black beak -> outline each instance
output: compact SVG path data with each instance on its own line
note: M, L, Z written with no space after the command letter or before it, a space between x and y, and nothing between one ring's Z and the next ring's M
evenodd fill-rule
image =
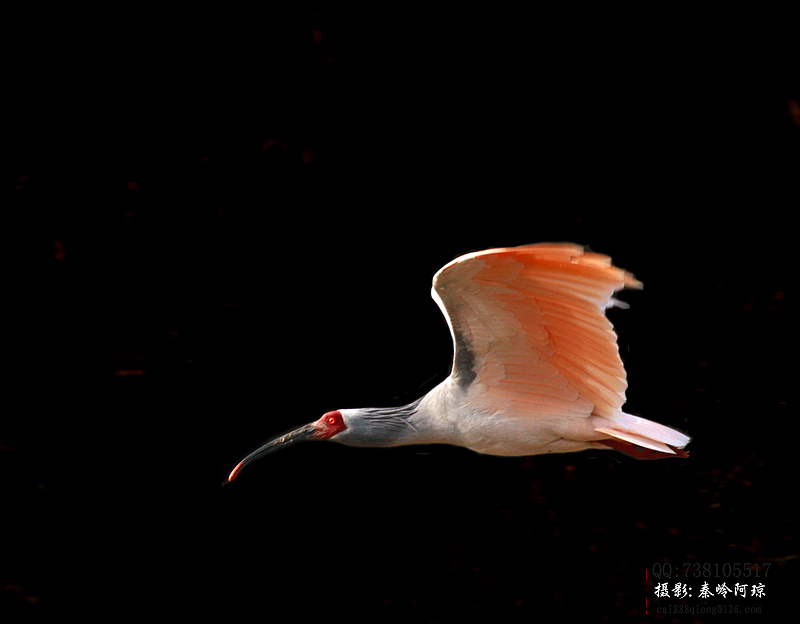
M307 424L265 444L240 461L232 471L228 477L230 483L245 466L264 456L298 442L309 440L317 430L314 424Z

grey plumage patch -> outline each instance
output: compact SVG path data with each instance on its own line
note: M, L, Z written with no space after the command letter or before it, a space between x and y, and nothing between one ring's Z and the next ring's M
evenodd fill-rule
M380 408L362 408L359 411L366 416L370 426L379 429L396 431L408 427L415 431L416 429L410 421L409 423L409 418L417 412L420 403L424 397L422 397L407 405L398 407Z
M473 382L477 375L474 369L475 359L471 346L462 333L454 329L455 354L454 357L454 372L453 376L461 389L466 389Z

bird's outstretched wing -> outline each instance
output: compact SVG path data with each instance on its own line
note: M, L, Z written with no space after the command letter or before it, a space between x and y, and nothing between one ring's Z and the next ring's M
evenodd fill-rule
M615 303L613 293L625 287L641 288L641 284L629 273L612 265L607 256L585 251L581 246L563 243L486 250L462 256L443 267L434 277L432 293L447 319L454 341L454 357L451 380L469 392L471 403L524 416L615 416L625 401L626 375L619 353L613 328L604 311Z

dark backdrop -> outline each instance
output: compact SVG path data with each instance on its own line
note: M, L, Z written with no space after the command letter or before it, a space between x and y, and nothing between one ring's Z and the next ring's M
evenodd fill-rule
M798 579L795 471L788 301L792 293L800 105L790 69L792 42L781 16L645 12L637 15L508 7L436 9L412 3L319 2L277 13L236 3L114 7L105 12L34 8L9 13L13 52L4 77L13 112L5 116L12 167L5 181L6 402L0 433L0 616L48 620L70 614L115 620L123 614L308 622L347 614L374 622L520 622L579 613L597 619L704 621L702 616L656 614L655 608L732 604L782 616L797 610L791 594ZM450 338L428 291L435 270L462 252L561 239L589 245L644 281L645 290L624 295L632 309L611 311L630 380L627 409L691 433L691 459L639 462L605 452L509 460L446 447L363 450L328 444L298 446L252 466L230 487L221 484L238 459L261 442L335 408L402 404L434 386L449 370ZM697 599L702 578L691 578L693 599L655 599L653 564L771 563L763 599Z

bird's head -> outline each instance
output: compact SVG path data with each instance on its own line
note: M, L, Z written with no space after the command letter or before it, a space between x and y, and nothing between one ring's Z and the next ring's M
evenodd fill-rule
M417 443L421 440L418 430L411 421L417 411L422 398L408 405L392 408L367 408L335 410L327 412L316 421L298 428L261 446L237 464L228 477L228 481L232 481L245 466L270 453L302 441L330 440L350 446L361 447L376 447L395 446L399 444Z
M330 439L348 429L342 412L337 410L326 413L316 421L298 428L265 444L240 461L228 476L228 482L232 481L245 466L262 457L273 452L298 442Z

